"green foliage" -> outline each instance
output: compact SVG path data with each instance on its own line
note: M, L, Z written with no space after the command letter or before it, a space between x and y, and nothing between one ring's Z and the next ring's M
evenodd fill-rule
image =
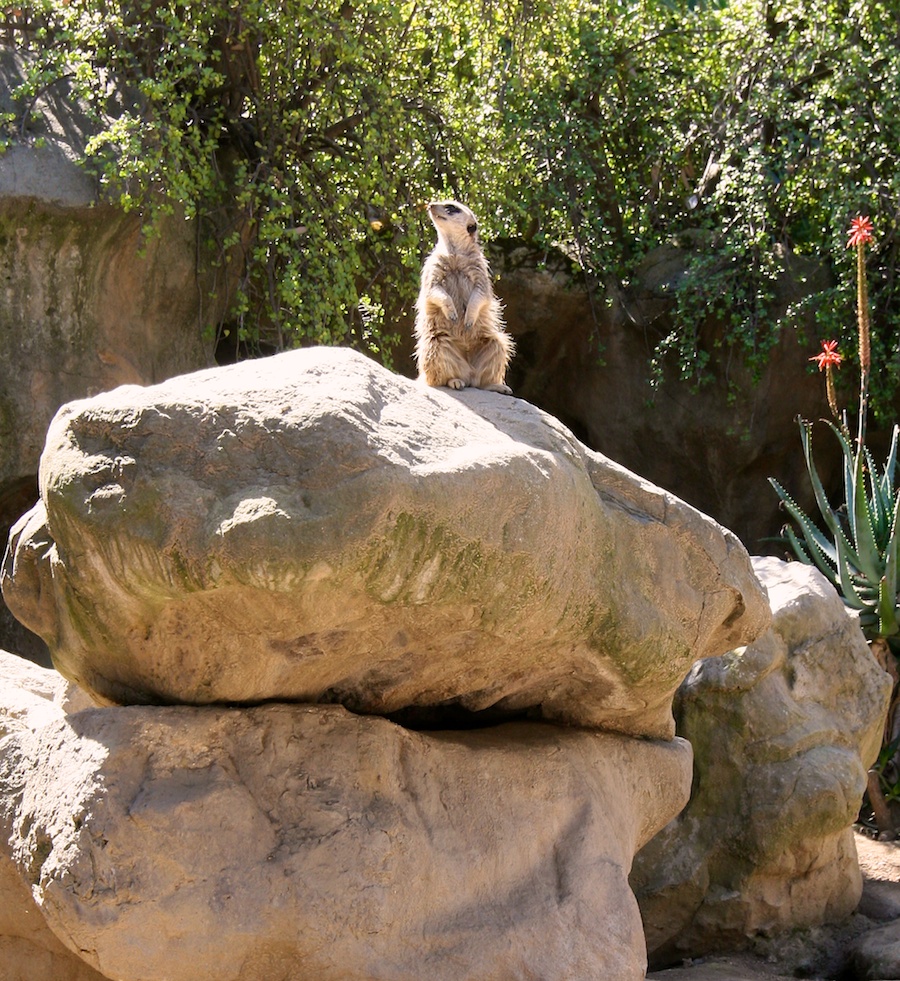
M238 281L233 318L243 338L281 348L302 341L351 344L386 356L391 338L378 321L382 295L390 291L409 298L417 277L421 230L417 204L429 195L438 132L432 112L420 97L418 79L410 64L419 56L405 40L412 8L386 3L354 5L332 0L317 3L214 0L200 4L137 0L119 5L96 0L44 3L40 27L33 37L29 79L18 95L26 101L53 79L65 79L101 125L87 149L100 164L103 182L125 208L141 208L151 226L159 215L177 210L201 223L216 244L222 266L234 268ZM129 95L125 105L110 112L108 83L115 78Z
M877 775L882 796L886 803L900 803L900 769L897 765L896 758L897 754L900 749L900 737L883 745L878 757L872 768Z
M900 489L896 482L899 426L894 427L892 444L885 466L879 476L868 448L856 452L846 434L831 423L827 423L840 442L844 465L844 505L835 511L829 503L812 457L811 424L799 419L803 450L817 505L828 531L824 534L774 478L769 480L800 532L799 537L789 525L784 531L796 555L807 564L815 564L833 584L849 607L860 611L859 622L866 636L890 638L900 633L898 591L898 553L900 549Z
M111 192L152 219L156 209L179 208L209 231L239 282L234 318L244 335L284 347L302 340L349 343L384 354L391 326L382 320L413 300L421 258L433 239L419 205L434 196L464 197L482 219L486 236L522 237L575 258L598 297L620 294L646 252L667 241L692 241L694 261L685 278L673 287L674 319L657 341L656 368L674 360L683 379L700 385L737 353L756 369L764 364L780 332L806 310L815 314L822 334L850 343L851 256L841 249L848 216L862 212L877 218L880 236L873 257L874 356L881 365L871 394L877 414L900 380L900 284L895 203L900 195L900 89L900 26L892 0L533 0L427 0L354 4L341 0L206 0L201 4L161 0L44 0L7 15L6 37L28 52L31 75L19 95L22 117L0 123L22 133L38 97L64 77L103 124L92 147ZM817 260L832 271L832 282L784 311L774 306L774 281L792 253ZM115 111L108 105L113 77L131 97ZM702 328L712 315L725 327L712 337Z

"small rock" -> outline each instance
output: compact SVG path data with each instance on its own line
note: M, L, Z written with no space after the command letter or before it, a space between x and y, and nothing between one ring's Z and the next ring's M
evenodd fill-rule
M865 787L867 770L878 754L891 685L834 589L817 570L798 562L786 563L774 558L754 558L754 568L768 591L773 615L773 627L749 646L696 664L682 686L675 703L679 734L690 740L695 752L694 790L688 808L637 857L631 879L642 908L652 963L666 964L681 957L739 948L758 934L774 935L843 919L855 909L863 890L852 829Z
M855 942L850 951L850 968L854 981L889 981L889 979L900 979L900 922L895 921L870 931L865 934Z

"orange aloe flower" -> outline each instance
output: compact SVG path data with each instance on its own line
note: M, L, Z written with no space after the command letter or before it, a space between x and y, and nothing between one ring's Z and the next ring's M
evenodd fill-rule
M808 360L817 362L820 371L826 370L826 394L830 410L836 419L840 421L840 413L837 402L832 368L841 366L843 358L837 351L837 340L822 341L822 352Z
M873 225L868 216L858 216L852 220L848 240L847 247L853 247L865 244L872 241L873 237Z
M816 361L820 371L824 370L829 366L834 366L839 367L843 360L842 355L837 352L837 341L822 341L822 349L821 353L810 358L809 361Z

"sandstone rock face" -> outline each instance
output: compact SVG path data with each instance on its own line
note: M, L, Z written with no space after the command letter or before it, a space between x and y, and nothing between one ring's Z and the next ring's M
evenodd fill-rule
M60 676L0 653L0 870L13 863L19 880L12 889L32 899L27 915L45 922L69 949L100 975L120 981L422 981L526 981L600 977L626 981L643 979L646 962L640 917L626 878L632 855L685 803L690 787L690 747L683 741L657 742L536 723L509 723L481 731L417 734L379 718L353 716L340 706L90 708L62 713ZM93 981L94 973L53 973L54 981Z
M0 306L0 491L7 480L35 474L48 423L62 403L125 383L146 384L211 363L211 341L202 340L203 328L214 324L218 308L202 295L211 292L212 281L198 285L196 235L190 223L172 221L159 237L143 237L140 214L127 215L101 198L98 180L79 164L92 131L87 119L54 88L37 100L27 142L13 144L0 158L0 275L4 284ZM22 81L22 58L6 47L0 53L0 109L21 109L9 101L9 92Z
M66 402L126 383L147 384L212 363L212 332L229 290L210 267L199 272L196 229L186 221L166 220L157 236L144 236L140 214L126 214L102 198L96 177L83 166L85 145L92 133L90 124L57 85L38 96L25 127L26 140L12 143L0 157L0 394L0 539L6 540L11 523L25 510L18 505L27 496L29 508L37 498L35 476L48 425L57 409ZM18 112L24 108L11 102L10 93L22 81L22 58L9 47L0 48L0 110ZM5 610L0 604L0 640L31 656L41 657L40 646L8 623Z
M68 686L58 673L37 668L22 659L0 650L0 773L4 788L0 793L0 827L3 844L0 848L0 980L5 981L103 981L103 977L66 947L49 928L33 897L27 880L20 875L12 858L15 832L5 821L13 802L6 796L11 786L20 787L26 778L24 771L7 766L6 753L17 738L60 718Z
M771 558L755 558L753 566L769 593L773 616L772 628L750 646L695 665L675 700L678 733L691 741L695 754L694 788L689 806L636 859L631 881L642 908L652 962L663 964L716 950L737 949L751 936L839 920L857 907L862 885L851 828L865 788L866 771L878 754L891 684L834 590L815 568Z
M769 609L741 543L710 519L581 445L557 421L521 401L482 392L426 389L348 350L321 348L189 375L151 388L127 387L64 407L51 425L41 465L42 503L14 527L3 575L3 595L14 614L47 641L60 671L106 702L339 702L356 711L383 715L427 710L425 724L440 725L446 711L534 716L653 737L672 736L671 696L693 662L751 640L768 625Z
M48 927L37 906L25 881L21 878L5 846L0 849L0 977L5 981L104 981L105 976L99 973L69 950Z

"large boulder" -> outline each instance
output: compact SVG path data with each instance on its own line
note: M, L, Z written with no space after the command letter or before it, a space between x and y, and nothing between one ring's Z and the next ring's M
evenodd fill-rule
M834 589L815 568L772 558L753 558L754 568L768 591L773 614L772 627L751 645L695 665L675 699L678 730L695 748L694 783L690 805L637 857L631 879L641 905L652 961L660 965L717 950L736 950L757 934L771 934L841 920L858 905L862 887L852 830L866 784L867 769L878 756L891 684Z
M350 709L435 726L456 715L532 716L652 737L672 737L671 697L693 662L750 641L769 624L768 604L736 537L690 507L583 446L556 420L524 402L483 392L426 389L348 350L321 348L198 373L148 388L130 386L64 407L51 425L41 465L41 503L14 527L2 576L4 598L17 617L47 641L58 669L104 703L243 703L276 700L342 703Z
M62 678L10 655L0 656L0 907L32 918L34 957L58 956L54 970L28 981L90 981L98 975L122 981L325 981L383 981L610 978L641 981L647 959L639 913L626 877L634 852L685 803L690 787L690 747L682 740L657 742L536 723L511 723L480 731L417 734L381 718L353 716L340 706L184 707L87 708L65 714Z

